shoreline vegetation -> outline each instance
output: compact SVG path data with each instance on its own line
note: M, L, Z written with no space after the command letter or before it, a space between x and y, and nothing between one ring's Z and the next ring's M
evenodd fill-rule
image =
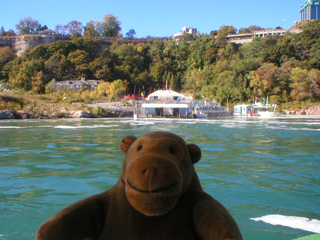
M106 100L102 101L89 101L85 103L84 100L78 102L70 101L67 96L59 99L50 95L32 95L27 93L19 94L12 92L8 92L6 93L0 93L0 119L47 119L70 118L91 118L114 117L121 117L133 115L133 110L129 103L125 101L110 101Z
M7 111L1 114L19 118L119 117L128 113L121 108L104 107L87 104L94 102L119 101L123 107L131 104L119 96L130 95L136 97L148 96L152 92L165 87L192 97L196 101L214 100L223 106L233 110L233 104L263 102L267 99L269 104L277 104L279 113L294 114L320 114L316 106L320 106L320 20L304 21L296 24L292 27L300 29L300 33L287 32L283 35L272 35L254 38L250 43L236 44L228 41L227 35L238 33L252 33L258 26L236 29L232 26L221 26L219 30L194 35L186 34L176 39L166 38L148 39L144 42L138 42L133 31L124 38L120 33L120 22L113 15L106 15L103 20L96 25L92 22L86 26L84 33L73 34L69 31L68 40L59 41L44 45L39 45L24 52L19 56L8 46L0 48L0 111ZM56 87L64 82L79 81L81 78L100 82L89 92L84 81L74 92L68 85L63 91L57 91ZM114 20L114 32L109 34L97 31L109 19ZM29 32L20 30L20 36ZM105 38L112 37L112 41Z
M78 99L83 101L74 102L66 97L58 99L52 94L38 95L33 95L25 93L21 94L14 92L7 92L5 93L0 93L0 120L7 119L52 119L75 118L110 118L129 117L133 117L134 108L133 108L131 103L124 98L115 100L100 99L100 100L84 102L84 99ZM279 114L285 116L304 115L320 115L320 105L314 105L312 104L303 108L293 108L286 110L281 110Z

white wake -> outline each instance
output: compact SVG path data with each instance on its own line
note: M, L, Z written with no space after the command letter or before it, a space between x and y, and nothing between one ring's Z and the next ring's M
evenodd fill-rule
M279 225L293 228L311 232L316 233L320 233L320 220L314 219L309 219L304 217L290 216L286 216L275 214L273 215L269 215L256 218L250 218L250 220L258 221L262 221L269 224L274 225Z

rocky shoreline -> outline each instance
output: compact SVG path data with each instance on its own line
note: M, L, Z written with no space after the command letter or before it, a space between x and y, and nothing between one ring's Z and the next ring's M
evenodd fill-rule
M306 109L299 109L292 111L288 111L284 110L283 113L285 115L320 115L320 106L311 106Z
M133 116L133 112L127 111L117 111L109 113L101 114L93 114L93 113L82 110L77 111L65 112L57 115L53 114L44 113L40 115L39 114L33 115L25 111L19 111L13 112L9 110L2 110L4 111L0 111L0 120L9 119L49 119L70 118L75 118L73 119L82 118L105 118L124 117L128 117Z
M131 107L126 107L115 105L113 106L108 106L110 111L108 113L98 114L94 114L90 112L82 110L71 111L67 111L64 109L60 113L50 114L46 112L40 113L29 112L21 110L15 112L8 110L4 110L0 111L0 120L9 119L52 119L67 118L72 119L87 118L106 118L129 117L133 117L133 111ZM311 106L306 109L298 109L294 111L283 111L283 116L308 115L320 115L320 106Z
M104 118L127 117L133 117L133 109L131 105L130 106L126 105L121 102L114 102L92 103L87 103L87 104L75 102L70 105L66 106L62 106L58 104L51 104L49 103L32 105L24 107L24 110L11 110L7 109L3 110L0 110L0 120L9 119L52 119L93 118Z

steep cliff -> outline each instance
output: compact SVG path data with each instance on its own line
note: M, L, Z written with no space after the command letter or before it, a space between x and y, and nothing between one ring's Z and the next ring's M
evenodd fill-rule
M0 37L0 47L5 46L10 46L17 54L19 56L25 51L39 45L44 45L57 41L62 40L66 40L67 38L66 36L58 35L52 34L54 35L26 35L7 37Z

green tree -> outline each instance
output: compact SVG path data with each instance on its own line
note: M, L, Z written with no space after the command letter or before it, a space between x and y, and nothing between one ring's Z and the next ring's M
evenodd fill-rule
M203 73L204 72L200 69L194 68L193 69L189 69L183 77L183 86L184 90L190 93L198 94L201 93L201 89L205 86L206 86L206 78L204 78ZM202 96L197 96L200 97Z
M100 30L100 22L98 21L90 21L90 23L89 21L85 27L84 32L84 36L90 38L99 38L101 37L101 33L99 32Z
M126 34L126 37L130 39L135 38L133 37L137 34L136 33L134 29L130 29Z
M76 66L80 66L89 62L89 57L87 52L83 50L77 49L76 51L72 52L68 55L68 60L73 64Z
M54 79L61 80L63 79L63 75L64 73L61 68L61 62L66 58L64 55L57 53L53 55L45 62L46 75L48 76L48 79Z
M65 27L65 28L67 32L71 37L71 38L75 38L80 37L82 36L83 28L82 23L77 21L72 21L68 23Z
M143 50L143 46L139 45L135 46L126 44L123 44L118 47L114 52L116 54L119 61L117 68L126 75L124 77L123 79L127 79L130 81L136 78L140 73L145 72L148 67L149 69L149 63L147 57L144 52Z
M210 35L209 33L210 38L216 38L216 37L218 33L218 31L216 30L210 31Z
M171 46L176 44L172 41L168 41L166 42L159 40L157 40L153 42L150 47L149 53L152 59L153 64L154 63L162 61L164 57L164 55L170 55L171 51ZM168 48L168 45L172 45L170 46ZM166 51L166 53L163 52Z
M311 68L315 68L320 70L320 42L318 38L317 41L311 46L309 56L309 65Z
M67 60L72 64L74 71L74 76L75 78L79 78L87 75L87 74L89 70L89 57L87 52L86 51L77 49L76 51L72 52L68 55Z
M252 25L247 28L240 28L238 32L238 34L253 33L251 32L262 30L264 29L259 26Z
M50 94L51 92L52 94L56 85L56 81L57 80L53 79L45 86L45 93Z
M217 95L217 93L218 87L216 85L212 84L208 85L204 85L206 86L202 87L201 91L201 95L205 97L205 98L212 99L216 99Z
M45 80L44 75L42 71L40 71L35 74L35 75L31 77L31 90L35 93L39 94L40 93L44 93L45 87Z
M163 87L165 83L163 81L163 77L165 73L166 69L166 68L163 62L156 62L151 65L150 73L151 75L154 80L154 83L155 87L161 88Z
M118 19L118 18L110 14L104 16L102 21L89 21L86 25L84 31L84 36L90 38L112 37L116 37L119 36L121 30L121 26L120 28L121 23ZM131 29L132 36L136 34L135 33L133 29Z
M263 61L266 62L274 63L278 66L279 66L284 62L291 58L293 58L297 57L295 48L293 44L292 43L290 38L281 37L277 36L271 37L269 36L264 43L266 45L265 46L261 55L263 57Z
M111 53L107 48L100 56L100 57L94 59L94 61L90 62L89 65L90 71L93 72L95 78L110 82L115 79L117 78L115 68L115 64L117 61L117 56L113 53Z
M133 81L133 84L138 86L141 87L146 87L153 86L153 78L151 74L145 71L145 72L140 73Z
M206 59L207 47L208 42L213 41L207 36L201 36L190 43L188 48L190 53L188 56L187 63L187 64L189 68L203 68L206 63L207 63Z
M13 66L9 74L9 83L11 83L12 87L16 89L21 89L27 91L33 90L33 87L37 84L41 84L41 88L42 88L44 79L42 73L38 72L43 72L44 66L43 61L39 60L32 60L30 61L25 61L18 65L13 65ZM33 82L38 82L36 83Z
M230 71L231 70L228 70L220 72L216 79L215 84L217 87L216 98L219 102L224 103L228 100L229 102L232 98L233 101L241 100L241 93L240 95L241 86L236 86L235 77L234 72Z
M312 96L313 97L319 98L320 96L320 70L316 69L311 69L308 74L308 78L311 84L310 85Z
M0 47L0 80L9 78L8 77L8 73L5 71L3 71L6 64L11 61L15 58L15 54L13 50L9 47Z
M63 25L59 24L55 26L55 30L54 30L57 34L66 35L67 31L66 27Z
M118 18L110 14L103 16L103 20L101 23L101 35L104 37L117 37L120 33L121 29L120 24L121 26L121 22L118 19Z
M224 48L220 48L219 52L218 50L218 55L220 58L221 59L226 59L230 60L238 56L236 54L237 52L234 44L230 43L227 43Z
M264 46L262 41L264 40L261 38L254 38L252 42L243 44L240 48L241 53L243 56L243 58L247 59L260 58L265 47Z
M182 88L181 83L181 78L180 73L174 74L172 73L170 80L170 87L171 89L179 92Z
M41 25L38 21L31 18L32 17L26 17L28 18L20 19L20 20L18 24L16 24L16 28L20 35L29 34L33 34L38 33L41 27Z
M223 25L225 26L221 26L217 33L216 40L217 38L217 42L221 45L219 46L224 46L226 43L226 36L230 34L235 34L236 32L236 31L235 27L231 26L229 26Z

